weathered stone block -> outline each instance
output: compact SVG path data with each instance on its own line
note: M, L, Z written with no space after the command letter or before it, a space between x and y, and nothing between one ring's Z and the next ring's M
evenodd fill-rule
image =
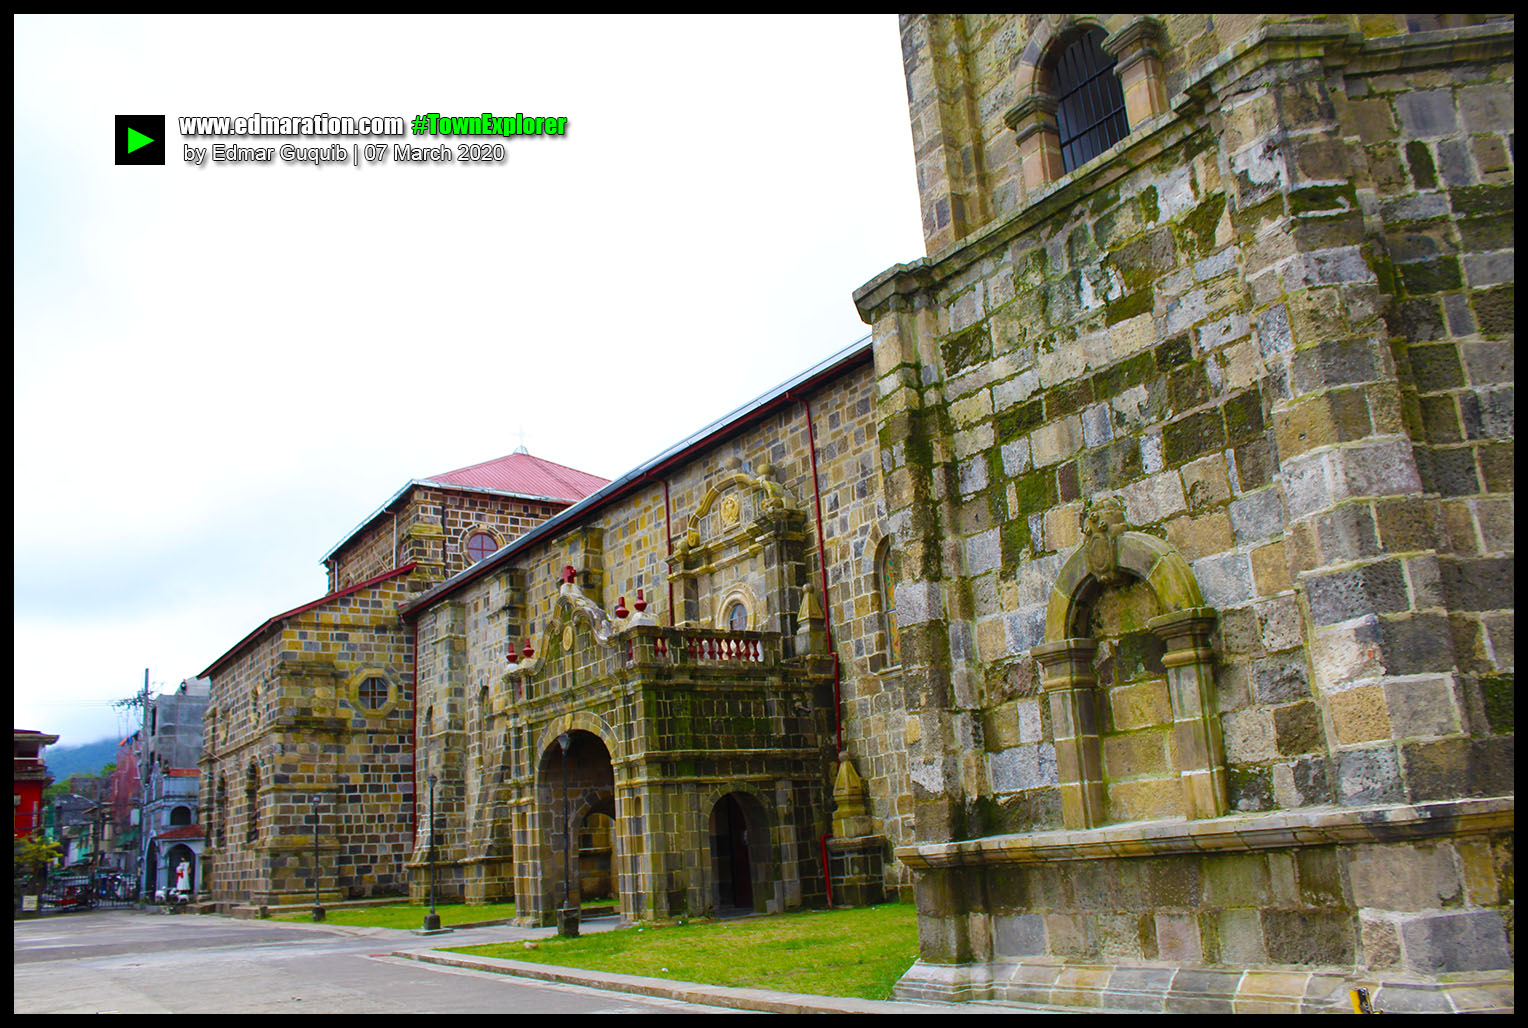
M1280 755L1293 756L1317 751L1323 748L1324 737L1319 714L1314 704L1306 701L1273 710L1273 720L1276 746Z
M1355 928L1347 910L1266 910L1262 912L1263 937L1270 960L1275 963L1298 965L1345 965L1352 962L1356 947Z
M1419 917L1402 922L1400 928L1404 965L1414 971L1428 974L1505 969L1513 967L1513 959L1501 915L1493 911L1461 911Z
M1238 606L1251 600L1255 594L1252 579L1250 558L1245 554L1234 552L1195 561L1191 564L1207 605L1222 609Z
M1047 953L1047 938L1044 916L1037 914L1000 914L993 917L994 949L998 957L1017 957L1039 955Z
M1369 614L1408 610L1409 600L1406 579L1400 562L1390 560L1324 574L1309 574L1302 577L1312 620L1317 625L1333 624Z
M1269 488L1246 494L1229 505L1228 512L1235 537L1239 544L1260 541L1282 533L1287 523L1278 490Z
M1156 913L1154 920L1159 960L1183 963L1198 963L1202 958L1201 939L1197 916L1192 914Z
M1452 735L1460 730L1460 722L1454 699L1452 680L1447 678L1429 678L1420 680L1391 681L1385 684L1386 701L1393 734L1397 738L1407 738Z
M1163 456L1168 466L1178 466L1211 451L1223 448L1226 442L1223 414L1218 408L1189 415L1163 426Z
M1338 802L1353 806L1384 802L1396 802L1404 799L1405 791L1394 750L1387 746L1369 749L1343 751L1337 755L1337 784Z

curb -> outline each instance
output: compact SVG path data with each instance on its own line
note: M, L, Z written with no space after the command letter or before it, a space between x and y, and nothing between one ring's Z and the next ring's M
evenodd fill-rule
M960 1005L865 1000L847 997L833 997L706 985L624 974L591 972L580 969L488 957L469 957L437 951L394 951L389 956L429 963L619 992L631 993L741 1010L788 1014L833 1013L993 1013L993 1009L973 1009Z

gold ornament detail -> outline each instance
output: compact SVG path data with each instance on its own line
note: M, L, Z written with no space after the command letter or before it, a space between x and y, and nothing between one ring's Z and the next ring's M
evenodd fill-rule
M729 528L736 525L740 518L740 505L736 497L728 496L722 499L721 508L721 517L723 526Z

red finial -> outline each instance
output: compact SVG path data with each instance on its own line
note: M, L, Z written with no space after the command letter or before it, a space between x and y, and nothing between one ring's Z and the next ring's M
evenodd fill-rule
M644 597L644 591L641 589L637 589L637 598L634 604L635 609L640 613L645 611L647 607L647 603Z
M522 652L523 656L528 659L533 656L534 652L529 638L526 638Z
M620 596L615 610L615 614L618 619L624 619L628 617L629 613L625 606L625 596Z
M575 582L576 576L576 569L571 565L565 565L562 571L561 577L561 581L566 584L571 584Z

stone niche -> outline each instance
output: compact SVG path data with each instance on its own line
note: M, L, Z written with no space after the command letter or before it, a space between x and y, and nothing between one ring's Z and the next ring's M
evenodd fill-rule
M1514 820L1512 797L1246 813L1230 812L1213 672L1215 619L1182 555L1160 539L1126 529L1119 505L1105 501L1085 513L1082 540L1061 566L1047 609L1046 641L1033 648L1051 717L1064 828L899 848L895 855L917 873L922 958L897 985L898 998L1037 1002L1107 1009L1196 1013L1343 1011L1354 987L1366 988L1379 1009L1416 1012L1511 1008L1511 935L1500 912L1475 906L1501 900Z
M1033 648L1051 713L1064 824L1069 828L1092 828L1108 822L1170 816L1217 817L1228 811L1224 749L1215 704L1211 637L1216 613L1205 605L1198 584L1182 555L1158 538L1125 530L1123 506L1115 499L1096 505L1084 518L1084 538L1061 569L1047 609L1046 642ZM1098 695L1099 640L1087 632L1102 627L1116 634L1104 662L1113 677L1107 695Z
M743 630L793 635L798 591L804 580L805 510L775 479L771 465L760 464L756 474L748 474L735 462L713 481L687 522L685 533L669 559L670 574L680 595L680 620L691 627L729 629L730 615L739 604L746 612Z

